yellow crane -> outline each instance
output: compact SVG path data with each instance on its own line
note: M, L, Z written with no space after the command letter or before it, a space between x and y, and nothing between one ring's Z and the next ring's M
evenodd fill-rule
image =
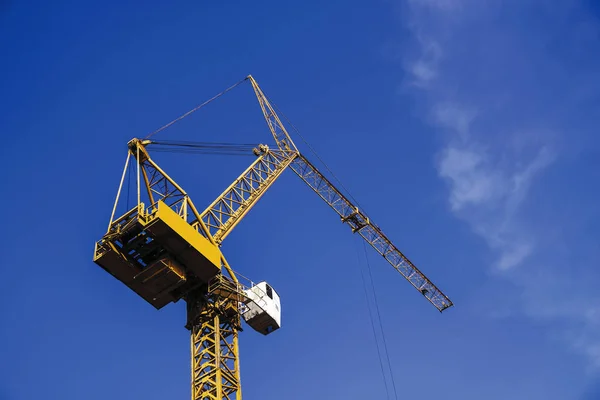
M272 106L252 76L247 76L253 88L277 148L260 145L253 149L256 159L216 200L202 212L197 209L187 192L150 157L149 149L153 146L195 146L189 143L163 142L137 138L129 141L126 161L107 231L95 245L93 261L124 284L157 309L182 299L186 302L187 316L186 328L191 331L191 400L241 399L238 333L242 327L242 319L252 328L266 336L281 327L281 306L279 296L267 282L254 283L233 270L220 250L221 243L284 171L289 168L331 207L351 230L360 236L382 256L440 312L452 306L452 302L400 251L374 223L345 196L298 150ZM136 205L117 219L115 214L130 161L135 167L137 194Z

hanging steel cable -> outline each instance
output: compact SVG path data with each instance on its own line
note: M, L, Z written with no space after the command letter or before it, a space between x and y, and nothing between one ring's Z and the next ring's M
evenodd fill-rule
M256 144L244 143L212 142L175 141L152 141L148 144L153 146L153 151L160 152L194 154L208 154L225 155L248 156L252 156Z

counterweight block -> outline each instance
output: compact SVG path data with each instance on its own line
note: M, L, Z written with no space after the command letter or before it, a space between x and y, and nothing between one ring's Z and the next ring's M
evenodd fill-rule
M168 303L178 301L190 287L206 283L220 272L221 258L220 250L191 226L179 215L163 202L159 201L156 208L148 212L144 212L143 204L131 210L113 223L110 230L96 245L94 256L94 262L115 277L159 310Z

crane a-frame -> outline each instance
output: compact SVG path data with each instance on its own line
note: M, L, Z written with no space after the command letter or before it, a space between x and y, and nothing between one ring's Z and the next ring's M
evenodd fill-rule
M253 149L257 158L204 212L199 212L186 191L150 158L148 148L157 142L146 139L132 139L128 144L127 158L106 234L95 244L94 261L157 309L182 299L187 303L187 327L191 333L191 399L241 399L238 339L242 318L254 329L266 335L280 328L280 310L279 297L266 282L255 284L246 282L233 270L220 250L221 243L288 166L336 212L342 221L365 240L441 312L453 305L449 298L406 258L378 227L328 180L297 148L272 106L253 77L248 75L277 148L273 150L263 144ZM115 220L115 212L131 157L136 161L137 201L135 206Z

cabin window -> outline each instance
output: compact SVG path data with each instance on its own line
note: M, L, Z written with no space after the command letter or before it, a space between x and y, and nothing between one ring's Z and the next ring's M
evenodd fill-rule
M266 292L269 298L273 299L273 296L272 289L267 283L266 288Z

